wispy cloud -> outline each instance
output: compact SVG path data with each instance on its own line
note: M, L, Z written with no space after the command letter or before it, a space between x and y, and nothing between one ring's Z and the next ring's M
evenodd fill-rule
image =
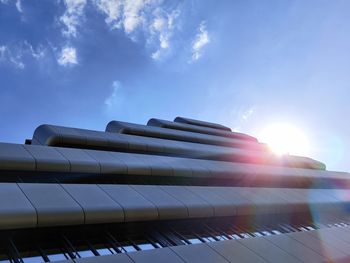
M15 4L16 8L18 11L18 12L22 13L23 12L21 0L15 0L17 1L11 0L0 0L0 3L4 4L13 3Z
M64 0L65 5L66 9L64 13L60 18L60 20L63 24L65 28L64 28L62 32L65 36L70 37L76 37L77 35L77 28L80 24L84 13L84 9L88 1L84 0Z
M26 63L28 59L34 59L38 61L44 57L48 49L42 45L35 47L27 41L23 41L18 43L14 45L0 45L0 62L4 64L5 63L19 69L24 69Z
M137 34L140 33L145 37L147 46L151 48L151 57L157 60L161 58L171 46L171 37L175 28L174 24L180 13L180 9L176 8L167 11L161 7L162 1L160 0L136 0L132 1L122 0L94 0L94 3L98 10L106 16L105 20L110 29L121 29L133 40L137 40Z
M17 0L15 4L18 11L21 13L23 12L22 5L21 1L19 0Z
M23 49L22 50L26 49L26 52L31 56L37 60L38 60L44 57L47 50L48 49L43 46L44 45L40 45L36 48L34 48L32 44L31 45L28 41L24 41L23 45Z
M58 64L62 66L71 66L77 64L78 64L76 52L76 49L72 47L67 47L64 47L59 55L58 59L57 60Z
M146 15L145 10L149 7L153 5L159 1L151 0L135 0L131 1L125 0L94 0L94 4L97 6L98 10L102 12L106 17L105 22L113 29L118 28L123 28L126 33L130 35L134 31L146 21Z
M202 21L199 26L198 28L198 32L192 44L192 58L191 56L192 61L196 61L197 60L202 56L203 50L203 49L210 41L209 35L207 30L205 21Z
M109 0L93 0L93 2L100 12L101 12L106 16L105 21L111 28L121 28L121 19L123 3L119 0L113 0L115 1Z
M12 52L8 46L4 45L0 45L0 62L4 63L8 63L13 66L19 69L24 69L25 67L24 63L22 61L22 53L14 54L14 52Z
M112 93L106 98L104 102L107 113L112 111L116 109L114 108L120 107L123 100L121 95L120 93L121 87L121 83L118 81L113 81L112 86Z
M154 12L154 18L150 26L150 33L154 38L158 39L159 45L157 49L152 53L151 57L156 60L160 59L163 54L170 48L170 40L173 34L175 26L175 22L181 12L177 8L170 13L168 13L163 10L159 8Z
M244 126L252 116L255 112L255 107L253 106L247 109L237 108L236 108L232 110L231 115L233 115L235 120L234 122L235 126L232 131L239 132L242 130L242 126Z

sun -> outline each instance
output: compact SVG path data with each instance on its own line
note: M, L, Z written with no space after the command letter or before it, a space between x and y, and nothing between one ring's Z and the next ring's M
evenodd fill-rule
M309 141L306 135L302 131L302 130L290 124L286 123L276 123L268 126L263 129L258 137L260 141L267 144L273 153L281 155L283 154L287 154L304 156L308 156L310 153L310 148Z

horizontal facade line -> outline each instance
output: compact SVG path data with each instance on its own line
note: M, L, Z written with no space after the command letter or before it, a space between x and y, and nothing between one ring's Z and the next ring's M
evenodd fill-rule
M346 190L336 189L313 189L230 187L171 186L167 185L132 185L78 184L10 183L0 183L0 229L31 228L36 227L111 223L126 222L197 218L223 217L230 216L252 216L267 215L273 220L275 215L289 214L291 218L297 217L299 213L311 213L319 219L335 217L341 215L344 219L348 216L347 211L349 204Z

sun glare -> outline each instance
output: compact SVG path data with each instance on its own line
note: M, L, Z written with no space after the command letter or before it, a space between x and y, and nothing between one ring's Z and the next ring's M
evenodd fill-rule
M282 123L280 124L273 124L263 129L259 137L259 141L267 143L272 152L279 155L286 154L291 154L295 155L308 156L310 149L309 142L305 134L299 129L289 124Z

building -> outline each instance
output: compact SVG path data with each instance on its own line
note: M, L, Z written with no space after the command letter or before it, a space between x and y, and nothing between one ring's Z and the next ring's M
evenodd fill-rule
M0 143L0 263L9 262L121 262L125 263L162 262L350 262L349 190L350 180L348 173L327 171L323 163L305 157L272 155L266 147L251 136L233 132L227 127L213 123L178 117L172 122L152 118L146 126L111 120L104 132L48 125L39 126L35 131L32 138L24 144Z

